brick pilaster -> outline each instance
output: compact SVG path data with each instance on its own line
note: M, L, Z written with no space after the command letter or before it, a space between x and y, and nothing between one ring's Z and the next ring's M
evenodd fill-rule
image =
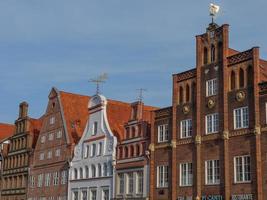
M155 149L154 145L155 141L155 131L155 113L153 112L151 116L151 127L150 134L151 132L150 139L150 143L149 147L150 155L150 163L149 170L150 168L149 177L149 199L152 200L154 199L155 190L157 182L156 184L155 179L156 174L155 163Z

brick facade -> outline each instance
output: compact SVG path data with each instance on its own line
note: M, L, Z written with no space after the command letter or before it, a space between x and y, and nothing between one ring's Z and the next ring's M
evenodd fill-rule
M215 24L210 24L205 34L196 36L196 68L182 73L173 75L173 100L172 107L156 111L151 136L151 172L151 199L177 199L181 200L192 199L239 199L246 200L252 199L263 200L266 193L266 166L266 138L265 134L266 118L266 89L265 85L267 68L266 61L260 59L258 46L242 53L229 48L229 25L219 26ZM168 140L158 143L160 131L158 130L160 124L168 124L169 128L168 135ZM167 185L160 185L161 176L158 171L161 164L168 167ZM191 123L189 136L182 137L186 128L182 123ZM216 84L216 92L209 94L213 89L211 84ZM213 127L211 132L208 127Z

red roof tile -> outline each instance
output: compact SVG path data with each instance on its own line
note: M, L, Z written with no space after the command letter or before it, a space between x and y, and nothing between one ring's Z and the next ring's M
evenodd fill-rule
M89 117L88 106L89 101L91 97L87 96L60 91L60 97L63 109L65 119L66 123L67 129L71 143L77 143L81 137L85 128L86 123ZM113 133L119 140L123 138L124 132L124 125L130 120L131 114L131 104L129 103L108 99L107 102L107 116L110 127ZM148 106L144 106L144 118L150 121L150 112L156 108Z
M0 124L0 141L9 137L13 135L15 128L15 126L11 124L1 123Z

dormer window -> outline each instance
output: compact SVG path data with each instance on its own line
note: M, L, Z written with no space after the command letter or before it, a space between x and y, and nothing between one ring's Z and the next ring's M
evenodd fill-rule
M97 133L97 129L98 123L96 122L94 122L93 127L93 131L92 135L96 135Z

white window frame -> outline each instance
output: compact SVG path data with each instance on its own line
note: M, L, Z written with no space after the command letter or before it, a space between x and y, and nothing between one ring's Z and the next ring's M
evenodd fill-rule
M127 181L126 188L127 186L126 193L128 194L132 194L134 191L134 173L133 172L129 172L128 174L127 172Z
M180 122L180 137L183 138L188 138L192 137L192 119L186 119L181 121Z
M217 133L219 130L219 114L217 113L211 113L213 114L209 114L205 116L205 126L207 136L209 134ZM211 123L211 129L210 131L208 126L209 124L209 120L212 120L210 121Z
M49 141L52 141L54 138L54 133L49 133L48 138Z
M159 143L163 142L167 142L169 139L169 128L168 124L161 124L163 125L158 125L158 141Z
M52 150L49 150L47 153L47 159L52 159Z
M46 137L44 134L42 137L41 135L41 142L42 144L45 143Z
M123 194L124 192L124 188L125 190L124 186L125 182L124 175L123 173L119 173L118 176L119 181L118 179L118 187L119 185L118 189L119 187L118 192L119 194Z
M193 167L192 162L187 162L189 163L181 163L180 166L180 186L183 187L192 186L193 184ZM185 183L184 181L185 179Z
M55 124L55 116L51 116L49 120L50 125Z
M242 156L235 156L234 159L234 182L237 183L250 183L251 181L251 159L250 155L244 155ZM239 178L237 177L238 171L237 173L238 168L237 163L237 159L241 159L241 180L236 180ZM249 167L247 163L246 165L245 162L248 157L249 161ZM246 172L246 166L248 166L250 170ZM247 173L247 179L245 179L246 175Z
M61 149L56 149L55 155L56 157L60 157L61 153Z
M95 200L97 199L97 190L95 189L90 189L90 195L89 199L92 200L94 200L92 196L92 193L95 192L95 198L96 196Z
M103 146L102 142L99 142L98 145L97 156L100 156L102 154L102 150Z
M39 155L39 160L44 160L45 155L44 152L41 152Z
M90 157L92 157L96 156L96 154L97 148L96 150L97 146L94 142L91 146L90 151Z
M220 184L220 161L218 160L209 160L205 161L205 181L206 185L216 185ZM211 170L211 179L209 179L209 172L210 174L209 170Z
M138 171L136 174L137 178L135 179L137 180L136 183L136 191L138 195L143 194L144 180L144 178L143 171Z
M217 95L218 91L218 83L217 78L212 79L208 80L206 82L206 97Z
M169 174L169 170L167 165L160 165L162 166L157 166L157 187L160 188L164 188L168 187L169 177L168 178Z
M54 186L59 185L59 173L58 172L54 172L53 175L53 184Z
M249 126L249 113L248 106L243 107L237 108L233 110L234 122L234 129L239 129L248 128ZM237 117L237 112L239 112L240 110L240 122L238 123L237 119L238 115Z
M65 170L64 169L61 173L61 184L64 185L67 183L67 171Z
M62 130L58 130L56 136L57 140L58 139L62 137Z

